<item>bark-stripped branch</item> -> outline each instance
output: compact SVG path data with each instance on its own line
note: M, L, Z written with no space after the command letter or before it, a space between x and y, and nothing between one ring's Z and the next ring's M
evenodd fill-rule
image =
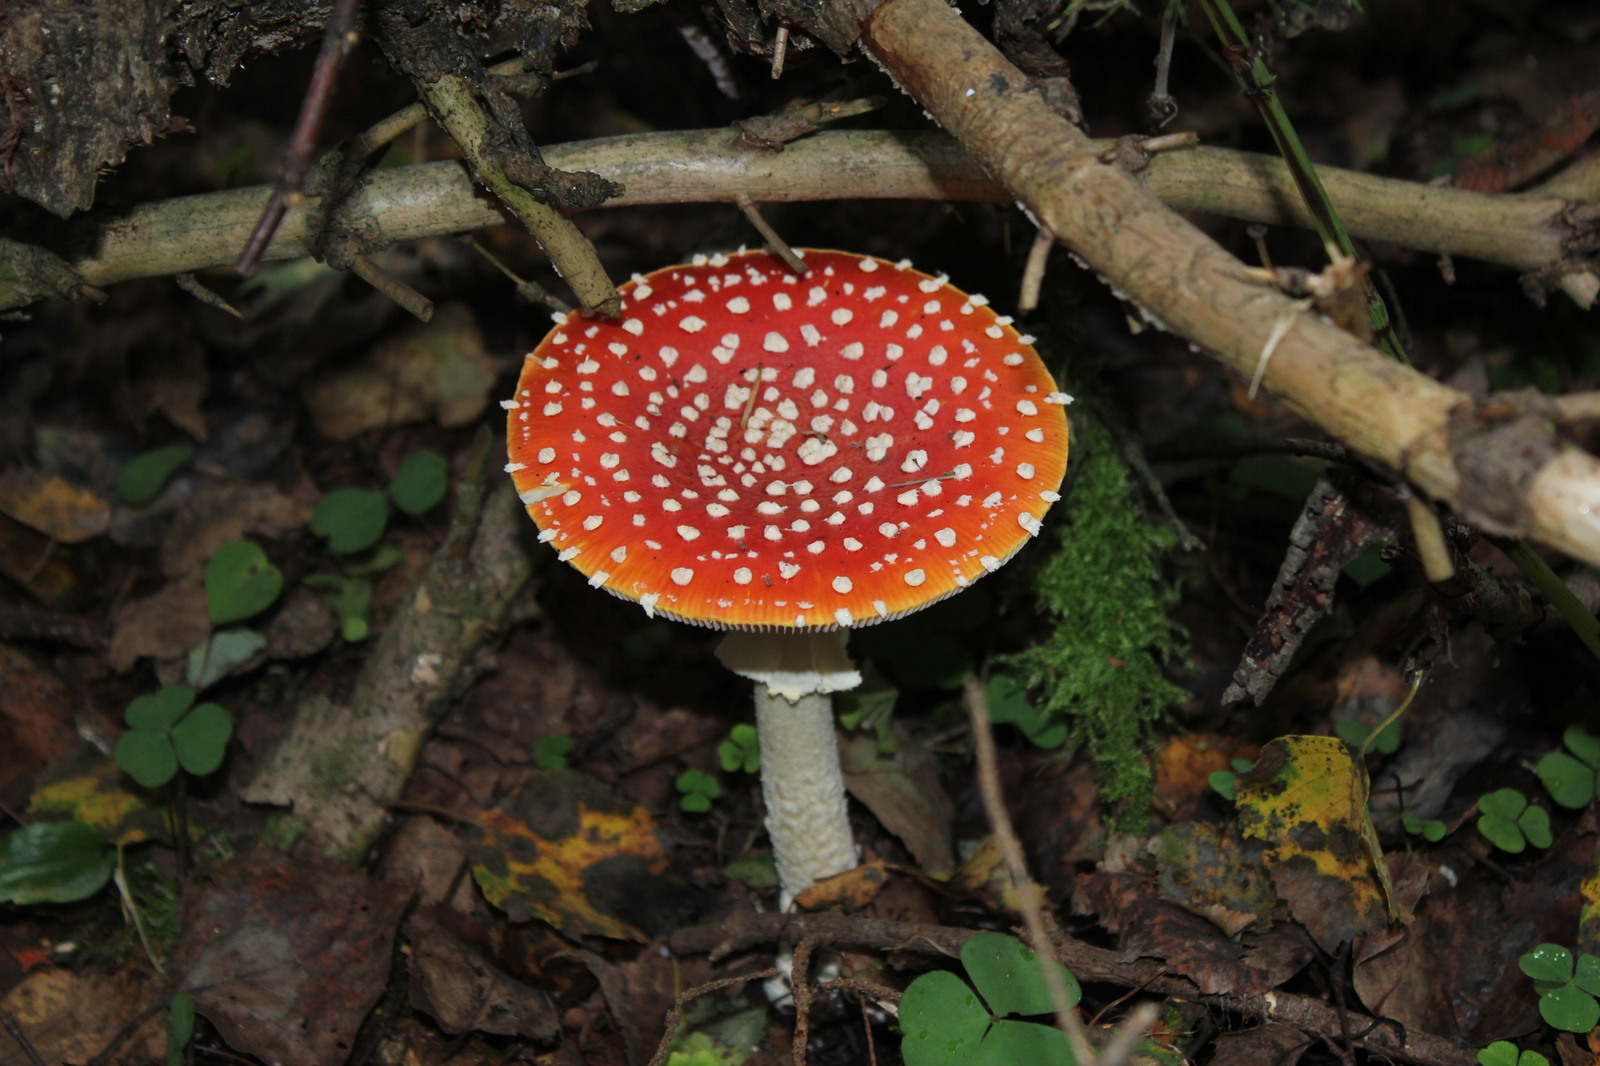
M549 166L571 171L591 171L626 188L604 207L701 202L771 202L871 198L1009 202L1010 196L943 133L821 132L791 143L778 153L739 148L739 130L720 129L619 137L547 147L543 153ZM1322 177L1354 234L1435 253L1480 259L1527 271L1547 269L1571 256L1590 209L1558 199L1525 199L1435 187L1327 168ZM115 218L88 216L75 223L66 260L84 282L97 287L131 279L198 271L231 263L270 193L267 185L154 202ZM1263 223L1305 226L1310 223L1281 160L1245 152L1205 147L1158 154L1138 180L1175 210L1214 213ZM345 225L390 243L502 224L505 218L456 162L443 162L378 170L338 213ZM292 259L309 253L308 226L319 204L315 199L291 209L266 257ZM0 256L0 310L23 306L48 292L48 279L31 285ZM1096 152L1110 148L1109 142L1088 142Z
M861 21L861 43L923 107L1004 185L1036 220L1159 324L1199 345L1245 378L1256 376L1287 405L1357 451L1399 472L1426 494L1450 505L1465 521L1489 532L1535 539L1592 563L1600 563L1600 461L1556 436L1554 417L1525 403L1491 399L1482 403L1395 362L1263 283L1209 237L1164 205L1127 172L1103 161L1098 147L1048 106L1021 73L942 0L885 0Z

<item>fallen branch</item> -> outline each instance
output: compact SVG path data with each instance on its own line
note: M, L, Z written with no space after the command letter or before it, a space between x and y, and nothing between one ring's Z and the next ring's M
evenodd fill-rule
M604 207L707 202L773 202L881 198L1008 202L1012 198L943 133L817 132L773 153L740 148L737 128L626 136L548 147L542 152L550 167L597 174L626 188ZM1327 168L1320 173L1354 234L1432 253L1485 260L1528 272L1545 269L1569 259L1594 210L1559 199L1528 199L1441 188ZM66 263L91 287L229 265L253 228L272 187L257 186L148 203L116 218L86 215L71 226ZM342 227L371 236L371 247L504 224L504 217L456 161L378 169L336 213ZM1256 222L1309 227L1310 220L1280 159L1232 150L1204 147L1159 154L1138 177L1147 188L1175 210L1213 213ZM310 254L310 229L321 202L311 199L290 209L265 257L276 261ZM0 310L19 307L56 291L31 273L10 268L0 254ZM1112 143L1094 140L1088 151L1106 151Z
M1330 1036L1350 1033L1354 1045L1425 1066L1469 1066L1476 1063L1475 1050L1433 1035L1401 1031L1399 1026L1357 1013L1339 1010L1312 997L1274 991L1251 995L1204 995L1186 978L1169 975L1159 960L1131 957L1057 934L1053 944L1054 956L1082 981L1106 983L1194 1001L1207 1006ZM682 929L668 936L668 949L675 955L708 954L712 959L774 943L813 938L831 946L907 952L951 958L958 956L961 944L981 931L840 915L814 915L741 912L707 925Z
M864 0L859 29L862 46L1046 228L1156 324L1189 339L1248 380L1255 376L1292 409L1370 459L1399 472L1426 495L1447 504L1465 521L1491 533L1537 540L1591 563L1600 563L1600 462L1557 436L1553 418L1524 402L1491 397L1483 403L1399 364L1267 285L1210 238L1158 200L1128 172L1101 160L1102 149L1049 107L1027 78L942 0Z

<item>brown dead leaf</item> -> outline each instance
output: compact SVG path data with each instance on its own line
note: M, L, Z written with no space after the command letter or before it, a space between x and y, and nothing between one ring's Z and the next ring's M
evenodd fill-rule
M1205 993L1247 995L1265 993L1280 984L1305 964L1313 952L1298 934L1270 930L1258 936L1248 935L1249 950L1223 933L1213 922L1156 897L1150 879L1138 874L1096 873L1082 876L1072 904L1075 913L1094 913L1105 927L1119 934L1119 943L1127 953L1161 959L1169 972L1189 978Z
M0 1009L16 1022L45 1063L84 1063L96 1056L117 1036L123 1027L159 1001L159 986L146 975L129 969L104 974L76 973L48 967L32 971L0 1001ZM165 1062L165 1029L161 1013L153 1011L119 1046L113 1062ZM25 1066L26 1060L13 1040L0 1041L0 1066Z
M896 750L891 757L879 755L875 738L869 735L850 735L841 746L841 759L845 785L850 795L874 814L882 824L904 844L923 872L937 878L948 877L955 869L952 827L955 810L939 779L937 767L925 744L897 725L895 733Z
M110 524L111 508L109 500L56 474L48 474L33 467L17 467L0 473L0 512L44 534L55 541L71 544L84 542L104 533Z
M24 801L40 768L71 750L79 742L74 725L74 708L84 703L84 697L65 682L57 673L28 653L7 644L0 644L0 734L6 738L0 745L0 795L14 810Z
M195 573L171 582L150 596L118 604L112 613L113 634L107 660L113 669L120 673L128 671L139 658L172 659L184 655L207 640L210 630L204 590L199 574Z
M382 991L389 968L395 927L406 900L406 891L336 861L307 856L292 857L265 847L218 866L185 897L180 924L183 933L173 955L173 968L192 991L199 1011L214 1024L232 1049L272 1062L336 1065L348 1058L358 1029Z
M206 562L222 546L250 535L277 540L295 533L308 524L319 493L308 481L299 482L286 493L275 486L220 479L197 478L193 494L175 511L161 543L161 570L169 578L200 573Z
M449 428L471 422L484 411L496 374L471 311L459 303L439 306L429 324L413 323L354 362L314 378L305 388L305 403L319 431L334 440L349 440L371 429L429 420Z
M433 1017L446 1033L480 1032L542 1040L553 1038L559 1027L555 1012L544 994L527 986L505 973L485 951L471 944L430 919L419 915L409 922L407 935L413 949L409 993L411 1005Z

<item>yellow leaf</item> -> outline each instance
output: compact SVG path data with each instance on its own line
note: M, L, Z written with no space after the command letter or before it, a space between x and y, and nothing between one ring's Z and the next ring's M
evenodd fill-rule
M650 812L612 798L602 786L572 771L551 771L536 775L515 795L475 819L486 835L468 854L474 877L487 898L515 921L537 918L572 936L589 935L644 942L649 938L635 923L671 889L662 883L669 864Z
M1409 923L1411 916L1394 896L1368 808L1369 784L1365 769L1346 743L1336 738L1319 736L1289 736L1265 744L1255 768L1238 778L1235 795L1243 834L1266 842L1263 859L1278 894L1324 948L1331 951L1343 942L1382 931L1390 922Z

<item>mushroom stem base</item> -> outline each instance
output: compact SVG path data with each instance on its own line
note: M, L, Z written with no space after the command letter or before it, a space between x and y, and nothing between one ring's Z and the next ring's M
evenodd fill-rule
M767 828L782 889L781 901L786 910L795 896L815 882L855 868L858 859L848 820L845 792L835 736L831 696L810 694L795 701L773 694L763 685L757 685L755 700L761 752L761 776Z

